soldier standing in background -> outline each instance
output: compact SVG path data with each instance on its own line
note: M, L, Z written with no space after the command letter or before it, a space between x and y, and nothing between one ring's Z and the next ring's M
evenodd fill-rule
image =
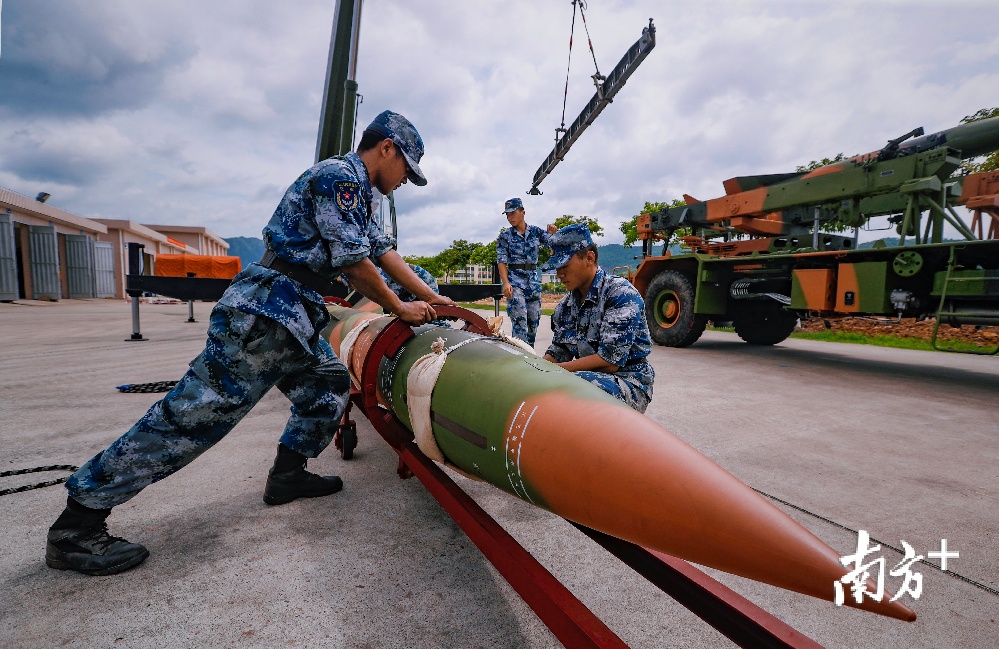
M533 347L541 312L541 289L538 262L541 247L548 247L549 236L556 231L555 225L549 225L546 231L537 226L525 224L526 213L521 198L511 198L505 202L504 212L511 227L500 234L497 243L497 263L507 307L507 313L512 325L512 335Z

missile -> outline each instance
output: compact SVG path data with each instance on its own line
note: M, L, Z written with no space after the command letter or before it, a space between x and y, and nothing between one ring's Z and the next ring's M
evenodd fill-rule
M377 378L378 399L408 430L416 432L416 441L425 454L463 473L564 518L621 539L702 565L825 600L834 600L836 582L847 573L836 551L714 462L652 420L570 372L503 340L447 327L424 325L390 358L380 360ZM395 319L380 314L328 305L334 321L326 333L334 349L358 383L376 336ZM901 602L866 598L857 604L847 584L844 604L906 621L914 621L916 614ZM437 361L439 373L429 386L422 382L427 361ZM421 411L416 396L420 391L429 396L429 412Z
M961 159L967 159L987 154L999 149L999 117L994 117L959 125L942 131L920 137L901 143L898 148L899 155L909 155L944 146L961 151Z

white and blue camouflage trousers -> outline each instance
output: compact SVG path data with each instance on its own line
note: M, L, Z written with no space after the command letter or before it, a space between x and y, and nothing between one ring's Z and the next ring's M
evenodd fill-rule
M535 343L537 331L541 314L541 293L540 286L528 288L513 286L511 296L506 299L507 314L510 319L512 327L512 336L524 341L533 347Z
M66 483L70 496L87 507L102 509L123 504L147 486L178 471L222 439L275 384L293 404L290 417L280 442L307 457L315 457L330 444L346 406L350 379L344 364L337 358L328 342L320 337L307 351L284 326L266 317L246 313L218 304L212 312L206 346L180 381L125 434L81 467Z
M582 370L574 372L575 375L595 385L607 393L623 401L631 407L641 413L645 412L650 402L650 396L630 383L621 378L609 373Z

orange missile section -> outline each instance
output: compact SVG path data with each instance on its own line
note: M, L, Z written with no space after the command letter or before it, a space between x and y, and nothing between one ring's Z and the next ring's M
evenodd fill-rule
M636 544L720 570L826 600L834 599L834 584L847 572L833 549L735 477L648 418L626 407L616 408L601 402L584 402L551 392L525 404L523 411L532 412L529 423L510 425L518 465L525 481L537 491L551 510L566 518ZM906 621L915 621L916 613L900 602L888 602L888 595L880 602L868 598L859 606L848 596L845 604Z

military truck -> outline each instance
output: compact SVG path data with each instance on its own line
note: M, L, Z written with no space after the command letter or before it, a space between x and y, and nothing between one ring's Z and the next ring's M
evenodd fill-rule
M853 317L937 319L932 339L935 348L940 325L999 325L999 172L958 175L962 161L999 149L999 117L969 123L925 136L921 127L893 140L879 150L803 172L731 178L724 183L726 195L702 202L685 195L686 205L639 216L638 233L644 249L640 266L628 276L645 298L646 315L653 340L662 346L683 347L698 341L708 322L730 322L739 336L749 344L772 345L787 339L800 319ZM859 230L877 217L898 233L897 245L878 244L869 249L858 249ZM680 232L690 232L679 240L688 252L672 255L668 249ZM960 205L972 211L970 226L954 209Z

